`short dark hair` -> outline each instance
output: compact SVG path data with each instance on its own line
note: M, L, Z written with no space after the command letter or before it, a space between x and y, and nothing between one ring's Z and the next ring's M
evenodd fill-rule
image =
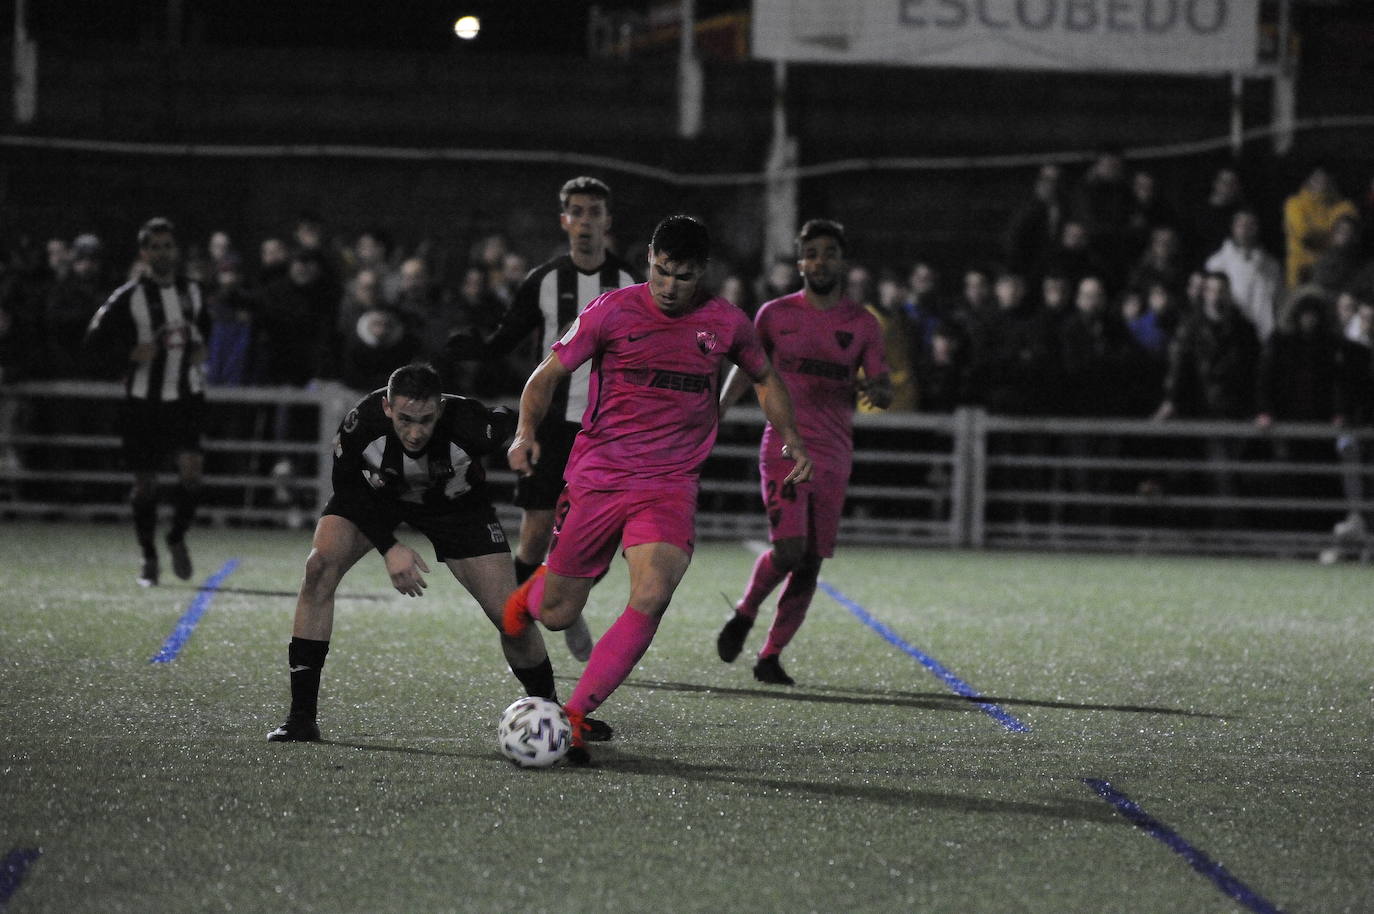
M843 225L837 221L817 218L809 220L803 224L795 239L797 254L800 257L803 244L821 237L828 237L833 239L839 247L842 253L848 253L848 244Z
M390 375L387 386L386 399L392 403L399 397L404 397L414 400L428 400L442 397L442 382L436 369L429 363L416 362L398 368Z
M651 253L667 255L668 260L682 263L691 262L704 265L709 261L710 247L710 235L705 225L691 216L680 214L664 218L654 229L649 245Z
M609 208L611 192L609 186L604 182L594 177L584 175L573 178L564 183L560 189L559 195L560 207L566 209L570 197L575 194L580 194L598 197L605 201Z
M139 248L146 248L155 234L170 234L175 238L176 233L174 224L166 217L155 217L150 219L141 226L137 236Z

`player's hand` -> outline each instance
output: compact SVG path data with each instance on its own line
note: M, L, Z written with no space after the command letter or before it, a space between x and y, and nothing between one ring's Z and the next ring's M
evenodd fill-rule
M894 394L890 379L886 374L879 377L870 379L862 378L856 379L855 386L859 402L864 408L884 410L890 406L894 398Z
M531 436L527 437L517 432L516 436L508 449L508 464L511 469L522 476L531 476L540 457L540 444Z
M422 574L430 572L429 568L421 556L408 546L398 542L391 546L384 557L388 574L395 589L402 594L413 597L422 596L427 585Z
M144 365L150 363L156 355L157 349L157 344L152 342L143 342L135 345L130 354L130 361L135 364Z
M813 466L811 460L801 445L784 445L781 450L782 456L795 462L795 466L784 480L784 485L793 485L805 482L811 478Z

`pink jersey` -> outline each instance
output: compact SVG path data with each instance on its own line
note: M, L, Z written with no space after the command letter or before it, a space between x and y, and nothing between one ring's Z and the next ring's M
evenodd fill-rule
M888 373L880 325L870 312L846 297L826 311L812 307L801 291L765 303L757 313L756 324L763 346L787 386L793 404L797 425L810 458L819 465L847 473L852 461L852 417L856 403L855 384L857 369L862 368L867 379ZM781 438L771 424L765 429L760 452L762 460L780 460Z
M744 313L721 297L709 298L691 312L677 316L665 315L653 300L646 282L607 292L592 302L551 350L568 371L592 360L588 405L564 474L567 482L589 489L602 490L685 484L694 486L717 435L719 412L717 403L722 361L728 357L752 378L761 378L768 362L754 328Z

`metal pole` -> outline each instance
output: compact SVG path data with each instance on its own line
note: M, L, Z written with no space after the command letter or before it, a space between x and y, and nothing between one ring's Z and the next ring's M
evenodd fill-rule
M1244 86L1244 77L1240 71L1234 71L1231 75L1231 99L1230 140L1231 150L1234 158L1239 159L1242 152L1244 129L1243 94Z
M1291 149L1294 138L1296 115L1296 64L1291 54L1291 0L1280 0L1279 8L1277 65L1273 82L1273 117L1275 130L1273 136L1274 152L1285 156Z
M681 0L681 27L679 51L679 136L686 139L693 139L701 132L703 97L703 77L701 65L695 53L695 0Z
M30 123L36 118L37 100L37 43L29 38L26 25L26 0L15 0L12 74L13 78L13 110L15 123L21 125Z

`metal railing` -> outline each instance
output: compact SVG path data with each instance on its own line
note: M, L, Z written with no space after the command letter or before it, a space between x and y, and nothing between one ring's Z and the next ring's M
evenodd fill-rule
M842 541L867 544L1306 556L1341 549L1368 559L1367 537L1334 538L1332 526L1351 516L1374 516L1374 501L1365 495L1370 473L1359 457L1374 452L1374 429L1345 430L1316 424L1277 424L1264 431L1249 423L1004 417L967 407L951 414L856 415L854 468L841 527ZM329 496L333 432L360 393L336 386L317 388L216 388L210 394L202 516L217 524L308 526ZM120 467L116 417L123 390L116 384L89 382L33 382L0 388L0 515L90 519L127 517L129 476ZM757 408L737 407L723 420L719 440L703 472L698 528L701 538L764 538L767 534L757 479L757 446L764 419ZM515 525L520 512L509 504L515 480L500 454L488 461L488 476L502 521Z

